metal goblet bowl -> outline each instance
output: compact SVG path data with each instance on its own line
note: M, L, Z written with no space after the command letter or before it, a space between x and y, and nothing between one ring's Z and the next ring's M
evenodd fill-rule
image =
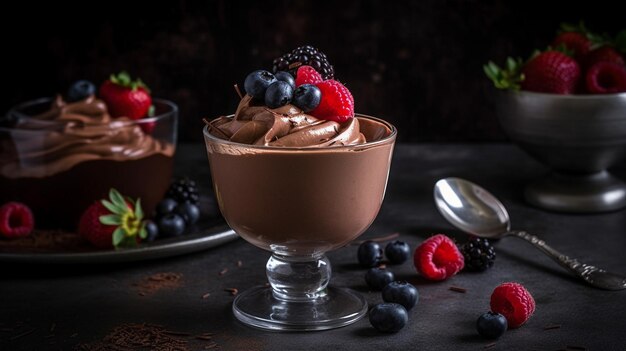
M521 91L498 92L496 99L496 112L501 125L509 137L513 141L538 161L549 167L553 171L550 175L527 186L525 190L525 197L528 202L540 208L562 212L589 213L613 211L626 207L626 183L610 174L607 170L626 157L626 93L599 95L562 95Z

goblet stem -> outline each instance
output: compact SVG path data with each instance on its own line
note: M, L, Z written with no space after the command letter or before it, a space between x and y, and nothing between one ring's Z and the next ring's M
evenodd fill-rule
M306 301L326 296L327 292L326 288L331 278L331 266L329 261L325 255L299 257L301 256L285 256L277 254L273 254L268 261L266 267L266 272L268 280L272 288L272 292L275 298L279 300L292 301Z

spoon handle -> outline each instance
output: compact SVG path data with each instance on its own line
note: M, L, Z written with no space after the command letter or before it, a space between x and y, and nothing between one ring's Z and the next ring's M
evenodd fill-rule
M552 248L539 238L524 231L511 231L506 234L514 236L525 240L540 250L570 272L582 279L592 286L609 290L619 290L626 289L626 277L611 273L597 267L580 262L576 259L563 254Z

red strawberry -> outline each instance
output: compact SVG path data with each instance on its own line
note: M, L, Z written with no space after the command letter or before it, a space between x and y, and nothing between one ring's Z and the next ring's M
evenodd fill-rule
M303 65L298 68L295 81L297 87L303 84L316 84L323 81L322 75L316 71L313 67L307 65Z
M598 62L612 62L620 65L625 66L626 64L623 57L617 50L610 46L606 46L606 45L591 51L585 56L584 61L585 68L589 68Z
M24 204L16 202L9 202L0 207L0 236L3 236L7 238L16 238L28 236L32 231L34 227L34 218L30 209Z
M558 51L546 51L533 58L523 67L522 72L524 79L521 84L521 89L530 91L550 93L563 94L570 94L574 92L580 75L580 68L577 62L572 58Z
M127 72L122 72L117 75L111 75L110 79L105 81L101 86L99 92L100 97L104 100L112 117L120 117L124 116L133 119L139 119L147 116L152 104L149 88L139 79L133 82Z
M588 92L594 94L604 94L626 92L626 67L612 62L604 62L602 61L595 64L589 68L585 76L585 86Z
M505 316L509 328L517 328L526 322L535 311L535 302L532 296L521 284L512 282L502 284L495 288L491 295L490 304L491 310L496 313L499 313Z
M342 84L335 80L328 80L315 84L320 89L321 95L321 100L318 106L310 112L311 115L321 119L339 122L344 122L353 117L354 117L354 100L352 95L348 89Z
M109 196L109 200L103 200L95 202L82 214L78 228L78 233L96 247L106 249L121 246L135 246L140 239L144 239L148 236L144 224L142 221L143 214L139 200L133 203L132 201L124 199L115 189L111 189Z
M431 280L444 280L454 275L463 269L464 265L464 257L455 244L450 238L443 234L437 234L427 239L415 250L414 257L414 264L418 272L425 278Z
M591 42L586 35L578 32L568 31L559 33L552 43L552 47L557 48L560 46L565 46L566 49L572 51L574 57L578 60L582 59L589 51L592 43Z

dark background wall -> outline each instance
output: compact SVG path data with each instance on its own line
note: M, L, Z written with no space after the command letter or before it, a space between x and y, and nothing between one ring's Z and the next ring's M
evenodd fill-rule
M64 91L71 81L84 78L100 82L111 73L124 69L148 82L155 95L178 102L181 112L180 140L201 140L201 118L233 113L238 100L231 85L243 80L248 72L261 68L271 68L272 59L300 45L311 44L326 52L336 69L337 77L349 87L355 97L357 111L381 117L397 124L400 141L487 141L504 139L493 112L490 84L483 75L481 65L490 59L502 62L507 55L528 56L534 48L544 48L551 40L560 22L584 20L593 29L614 33L626 26L624 13L618 9L618 1L573 2L569 1L444 1L440 0L402 1L190 1L151 2L129 8L130 2L110 1L99 3L83 3L65 9L54 1L44 5L27 2L12 3L16 9L3 11L2 32L4 70L2 76L5 93L1 101L0 110L5 111L12 105L25 100Z

